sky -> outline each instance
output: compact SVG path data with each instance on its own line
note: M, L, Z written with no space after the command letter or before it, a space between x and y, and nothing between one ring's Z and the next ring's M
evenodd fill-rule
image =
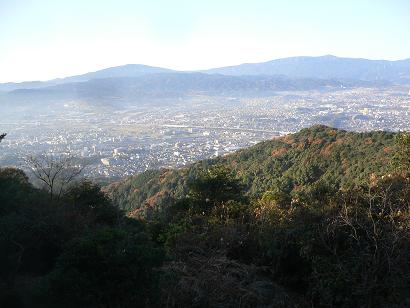
M410 58L410 0L404 0L180 0L0 0L0 82L16 82L32 80L46 80L74 75L125 64L136 63L182 70L194 70L263 61L292 56L316 56L330 54L345 57L394 60Z

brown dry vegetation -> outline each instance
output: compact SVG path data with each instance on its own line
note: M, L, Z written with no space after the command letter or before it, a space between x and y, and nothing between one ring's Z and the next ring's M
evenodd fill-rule
M283 148L278 148L273 150L272 152L272 156L275 157L279 157L284 155L288 150L287 148L281 147Z

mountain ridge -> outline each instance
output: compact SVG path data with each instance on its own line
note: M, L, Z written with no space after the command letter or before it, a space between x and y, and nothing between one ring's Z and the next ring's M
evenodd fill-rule
M36 89L16 89L5 94L3 100L13 102L28 101L32 103L48 101L77 100L102 103L106 102L113 103L142 102L146 99L168 98L181 97L200 94L221 96L228 95L242 96L253 95L271 95L278 91L320 90L387 85L387 83L360 81L344 81L307 78L294 79L283 76L230 76L219 74L208 74L196 72L188 73L174 72L176 73L166 73L150 74L134 77L123 77L92 79L87 81L64 83Z
M161 73L166 73L177 72L173 70L164 68L139 64L127 64L123 65L110 67L95 71L89 72L83 74L59 78L43 81L29 81L14 83L16 82L0 83L0 91L13 91L19 89L35 89L48 87L66 83L81 82L85 82L93 79L110 78L133 77L141 76L146 74Z
M348 58L338 57L330 55L316 57L308 56L293 57L277 59L264 62L254 63L245 63L237 65L210 69L203 71L209 73L217 73L229 75L263 75L282 74L292 78L299 78L315 76L317 78L329 79L330 78L342 79L375 80L386 80L399 82L402 81L408 82L410 79L410 59L406 59L393 61L387 60L372 60L361 58Z
M355 79L368 81L383 80L398 82L410 82L410 58L399 60L371 60L363 58L347 58L330 55L323 56L303 56L283 58L276 59L264 62L252 63L244 63L237 65L193 71L180 71L159 67L140 64L128 64L106 68L99 70L78 75L70 76L44 81L33 81L0 83L0 91L10 91L18 89L36 89L61 84L75 82L82 82L94 79L124 77L136 77L150 74L167 73L187 73L194 72L198 73L232 75L236 76L247 75L283 75L289 78L345 79L353 80ZM338 64L333 67L329 67L329 64L333 64Z

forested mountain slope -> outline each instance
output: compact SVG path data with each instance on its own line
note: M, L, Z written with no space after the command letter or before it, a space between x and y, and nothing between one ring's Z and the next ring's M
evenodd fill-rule
M284 308L327 307L410 307L410 263L410 134L378 132L358 134L317 125L295 134L265 142L225 157L200 162L184 169L155 171L148 171L106 188L112 200L96 184L83 179L73 183L60 194L51 189L38 189L31 184L22 170L0 167L0 307L280 307ZM128 210L128 216L115 205L111 200Z
M113 184L106 188L116 204L138 216L165 206L173 199L178 199L187 195L189 182L202 170L209 166L219 164L229 168L234 176L243 184L248 197L259 197L267 191L281 192L296 196L319 186L331 187L332 189L347 188L367 183L376 177L387 173L391 167L390 160L394 145L394 133L384 132L369 132L363 133L349 132L319 125L304 129L297 133L263 142L249 148L240 150L233 154L196 163L187 168L172 170L150 170Z

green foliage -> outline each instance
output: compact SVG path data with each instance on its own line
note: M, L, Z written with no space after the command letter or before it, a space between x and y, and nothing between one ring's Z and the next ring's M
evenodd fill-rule
M93 224L97 223L111 225L115 224L120 217L121 219L121 214L118 209L111 205L111 202L107 196L101 191L100 187L87 180L84 180L72 187L64 194L63 198L67 205L71 209L78 215L82 216L84 218L88 218L93 220Z
M246 195L251 198L259 198L267 191L279 191L293 194L298 194L303 190L318 183L333 189L346 189L359 185L367 183L372 176L380 176L393 171L393 166L389 163L394 153L396 134L387 132L354 133L318 125L293 134L263 142L249 148L240 150L230 155L196 163L187 168L172 170L148 171L115 184L107 188L117 204L123 209L129 211L138 209L139 213L143 213L153 208L161 209L171 204L170 200L185 198L190 189L190 183L199 177L204 176L203 170L209 170L213 166L219 166L227 169L239 179L238 185L243 186Z
M60 200L50 200L46 193L32 187L23 172L15 169L0 169L0 307L255 307L405 307L410 305L410 263L410 181L407 167L408 135L379 132L358 134L317 126L298 133L259 144L226 157L199 162L185 169L175 170L148 171L106 188L112 200L94 184L85 180L70 188ZM134 217L145 218L144 222L124 216L124 210Z
M155 302L157 281L155 268L162 263L162 250L153 242L144 225L128 218L112 204L96 185L88 181L83 181L75 185L59 200L51 200L46 192L34 188L28 181L24 173L19 170L7 168L0 170L0 307L122 307L131 304L138 307L149 306Z
M1 190L0 197L0 215L2 216L17 210L17 205L27 201L28 195L31 191L30 190L30 185L28 181L28 177L20 170L12 168L4 168L0 170L0 186Z
M360 134L338 131L324 127L315 127L292 136L292 141L282 139L279 147L287 147L286 153L259 144L261 151L254 151L258 146L215 161L202 162L176 175L182 183L181 176L187 177L185 195L162 207L154 224L159 235L173 261L167 271L174 279L162 289L167 295L167 303L172 298L173 308L183 304L191 306L201 299L199 306L213 305L200 294L209 290L218 295L213 286L222 287L226 306L235 301L231 295L244 286L245 280L222 285L231 274L227 269L224 274L214 279L212 269L207 268L206 276L198 267L197 260L216 260L215 254L241 265L252 264L265 272L261 280L267 279L285 289L285 299L289 296L299 304L287 302L284 307L304 306L323 307L372 307L397 306L410 303L410 294L406 287L410 282L410 269L407 256L410 252L410 184L406 175L394 174L389 162L394 144L393 134L379 132ZM175 285L185 289L186 293L173 289ZM276 158L266 164L273 151ZM251 201L243 197L244 192L249 194ZM233 183L236 188L223 190ZM262 305L257 299L252 305Z
M193 210L197 213L209 213L216 207L220 206L229 200L240 201L242 189L239 180L233 177L230 170L224 166L217 165L201 171L197 177L188 184L189 192L188 197L193 200L194 206Z
M188 184L189 190L186 198L179 199L158 213L154 221L156 238L168 247L177 242L179 237L189 233L192 235L193 233L200 234L204 232L214 224L226 223L230 220L244 220L247 210L247 206L242 203L245 199L242 194L240 182L233 176L231 171L223 166L214 165L206 169L201 170L196 174L196 178L192 178Z
M261 201L267 203L271 203L276 206L280 208L283 208L289 205L290 205L291 201L290 195L282 191L268 191L263 194Z
M115 228L108 228L97 231L88 236L72 240L58 259L55 270L45 278L44 301L51 307L100 307L108 305L112 307L149 307L153 305L157 297L157 284L158 274L153 270L162 263L162 251L154 246L147 234L137 229L129 228L123 229Z
M410 181L404 177L392 176L379 181L373 186L338 192L330 198L319 194L304 202L284 207L263 198L255 208L255 216L254 235L262 253L254 256L262 264L271 264L276 281L302 295L310 302L319 307L381 307L403 303L410 300L410 294L406 287L410 282L410 269L407 256L410 252L409 232L410 228Z
M396 135L395 140L396 147L395 152L393 158L393 165L397 171L408 172L410 171L410 133L403 132Z

